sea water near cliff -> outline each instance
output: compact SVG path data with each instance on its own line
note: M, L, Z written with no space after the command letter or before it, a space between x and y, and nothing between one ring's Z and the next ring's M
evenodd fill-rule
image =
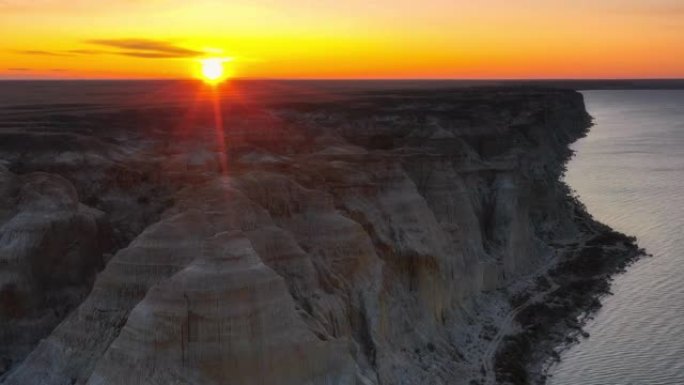
M590 336L562 354L560 363L551 370L550 385L581 385L684 384L684 90L652 91L584 91L587 109L596 121L587 137L574 144L576 155L569 163L566 181L578 194L595 218L620 231L637 237L639 242L654 257L641 259L624 274L617 276L612 286L613 295L603 299L603 307L585 327Z

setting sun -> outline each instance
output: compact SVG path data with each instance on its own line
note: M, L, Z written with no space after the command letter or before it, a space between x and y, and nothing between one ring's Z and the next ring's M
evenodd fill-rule
M201 76L204 81L213 84L217 83L223 80L228 77L228 74L224 67L224 62L228 61L227 59L219 58L209 58L201 60Z

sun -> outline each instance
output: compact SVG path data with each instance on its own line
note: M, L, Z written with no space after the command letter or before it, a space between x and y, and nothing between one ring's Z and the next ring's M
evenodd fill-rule
M216 84L224 80L229 77L229 73L224 66L224 63L231 60L224 58L207 58L200 61L201 69L201 78L206 82L210 84Z

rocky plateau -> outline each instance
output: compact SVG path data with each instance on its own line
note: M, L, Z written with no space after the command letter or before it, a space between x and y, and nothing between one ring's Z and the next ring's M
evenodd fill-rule
M0 105L0 383L7 385L150 385L154 384L317 385L371 385L523 383L542 378L532 372L552 347L521 351L531 357L518 374L508 363L517 350L493 345L499 363L490 366L488 348L500 329L513 335L538 318L556 324L562 320L528 310L505 329L503 323L523 292L551 292L536 277L554 277L561 287L567 274L597 275L580 269L594 258L609 258L599 252L592 254L578 246L609 231L593 221L562 180L565 162L573 155L568 146L587 132L591 122L579 92L528 88L361 90L297 86L228 85L220 92L186 84L153 84L132 88L125 85L87 86L65 98L44 92L46 100ZM581 302L563 317L575 317L590 305ZM633 241L617 237L633 255Z

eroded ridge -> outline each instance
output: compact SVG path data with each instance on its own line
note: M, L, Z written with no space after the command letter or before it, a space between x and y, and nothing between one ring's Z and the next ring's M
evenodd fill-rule
M485 326L507 318L509 287L550 262L557 243L581 236L589 219L559 178L570 153L568 145L586 132L589 122L580 94L568 91L499 89L356 93L339 92L315 102L303 95L234 100L223 106L225 143L218 144L209 114L177 104L118 109L111 105L76 115L46 111L40 126L8 114L0 131L0 154L7 170L2 170L4 202L0 238L2 285L2 325L21 325L48 312L47 307L19 314L5 298L15 298L20 282L42 282L46 278L23 266L46 267L56 257L60 269L49 271L61 277L70 260L79 268L76 281L60 283L62 288L86 287L28 341L18 341L26 329L3 332L4 384L450 384L492 382L493 354ZM58 248L54 256L21 248L16 240L16 216L26 214L17 180L29 180L53 178L68 193L70 228L35 224L50 236L80 247ZM33 302L46 299L49 286L39 285L26 291ZM50 193L50 205L40 208L50 216L63 211ZM221 148L227 149L229 175L220 175ZM77 225L82 222L106 237L98 241ZM68 239L85 235L88 242ZM29 236L21 244L38 243Z

